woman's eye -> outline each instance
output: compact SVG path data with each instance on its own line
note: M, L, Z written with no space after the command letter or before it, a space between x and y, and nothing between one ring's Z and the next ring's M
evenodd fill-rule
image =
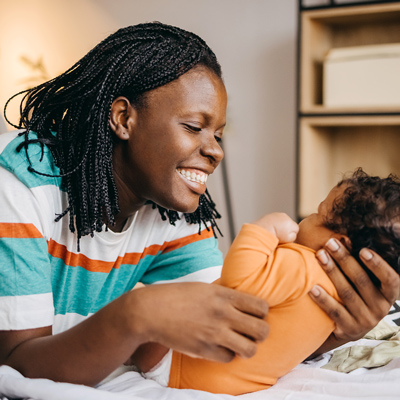
M222 142L222 138L218 136L214 136L217 143L221 143Z
M201 130L202 129L196 126L185 124L184 123L185 128L190 131L195 132L200 132Z

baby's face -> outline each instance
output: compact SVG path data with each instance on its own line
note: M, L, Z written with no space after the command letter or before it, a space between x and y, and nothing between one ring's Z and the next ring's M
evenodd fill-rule
M322 248L329 238L334 237L338 237L340 236L324 226L324 222L332 209L334 200L342 195L347 185L343 184L339 187L335 186L329 193L327 197L319 204L317 212L310 215L302 220L299 225L299 231L296 239L296 243L309 247L317 251Z

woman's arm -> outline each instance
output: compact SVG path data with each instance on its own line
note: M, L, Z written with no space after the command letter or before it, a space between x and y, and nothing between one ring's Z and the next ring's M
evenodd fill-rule
M336 324L336 328L330 337L313 355L317 355L350 341L357 340L362 337L375 326L388 312L391 306L398 297L400 290L400 277L379 255L368 249L361 250L360 256L365 265L381 282L381 287L377 288L372 282L363 268L349 253L345 247L337 240L327 242L325 248L316 253L319 262L336 287L341 300L342 304L333 299L319 286L313 288L310 293L311 298L327 313ZM345 274L350 280L356 289L347 281Z
M267 304L261 299L224 287L202 283L177 283L145 287L127 293L112 302L86 320L61 334L51 335L51 327L19 331L0 331L0 363L8 365L18 370L25 376L35 378L48 378L53 380L90 385L95 385L125 361L141 344L151 341L158 342L167 347L183 352L221 362L229 362L236 354L245 358L254 355L258 342L267 338L268 326L264 320L268 310Z

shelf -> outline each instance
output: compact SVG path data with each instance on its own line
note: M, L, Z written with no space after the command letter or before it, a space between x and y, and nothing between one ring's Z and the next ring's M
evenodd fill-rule
M309 1L305 0L299 0L299 11L312 10L329 9L336 8L356 6L371 5L376 4L380 5L383 3L392 3L396 0L332 0L334 1L326 0L316 0L318 1L313 0Z
M302 218L314 212L333 186L342 178L343 174L351 172L361 166L367 173L380 176L386 176L391 173L400 174L400 159L399 155L400 143L400 116L349 116L347 117L324 117L302 118L300 122L299 137L299 188L298 217Z
M328 52L333 49L340 48L400 43L400 1L341 7L329 7L314 9L300 9L298 65L299 70L298 95L298 139L297 218L301 219L314 212L331 189L342 177L360 167L370 174L385 177L392 173L400 176L400 104L367 106L329 107L323 105L323 63ZM362 101L366 104L373 104L373 96L370 102ZM367 96L361 100L370 100Z
M385 3L378 5L370 5L301 11L301 20L300 63L300 92L299 100L301 113L325 113L330 112L322 105L322 81L323 61L325 56L330 49L344 47L378 44L400 43L400 2L395 3ZM400 111L400 106L393 107L394 112ZM379 108L370 110L378 112ZM343 109L352 112L350 108Z
M400 106L386 107L327 107L320 105L312 105L307 108L301 110L300 116L319 115L341 115L345 114L354 115L354 114L367 116L372 114L376 115L377 114L385 115L394 114L400 114Z

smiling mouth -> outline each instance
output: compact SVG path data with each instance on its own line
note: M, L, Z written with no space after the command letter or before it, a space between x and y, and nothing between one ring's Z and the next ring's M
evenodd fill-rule
M186 179L192 182L203 184L205 184L207 180L208 176L209 175L205 173L197 170L195 171L191 170L193 171L178 168L177 170L180 174L182 176Z

